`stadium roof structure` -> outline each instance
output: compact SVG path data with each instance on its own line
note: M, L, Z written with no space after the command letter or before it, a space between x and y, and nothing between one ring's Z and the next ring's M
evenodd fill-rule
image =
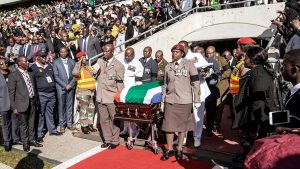
M7 5L17 3L28 1L29 0L0 0L0 5Z

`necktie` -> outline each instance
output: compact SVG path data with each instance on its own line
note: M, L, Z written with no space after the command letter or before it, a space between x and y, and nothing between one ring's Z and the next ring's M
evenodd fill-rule
M85 48L87 47L86 44L86 38L84 38L83 48L83 52L86 52L87 49Z
M24 52L24 56L27 56L27 45L25 45L23 51L24 49L23 54Z
M69 78L69 67L67 61L67 59L62 59L62 61L64 65L68 78Z
M107 61L109 60L105 60L105 67L108 67L109 62Z
M177 61L175 63L175 68L177 69L179 65Z
M22 73L27 87L28 89L30 99L31 98L35 97L34 96L33 87L29 76L28 72L23 72L25 73Z
M35 45L34 48L34 53L33 60L35 63L36 59L36 54L38 49L38 45Z

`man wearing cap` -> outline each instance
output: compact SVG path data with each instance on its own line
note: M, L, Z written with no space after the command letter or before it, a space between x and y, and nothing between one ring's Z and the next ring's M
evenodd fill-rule
M39 142L43 142L44 133L43 132L45 122L46 122L47 130L49 131L49 135L54 135L56 136L61 134L57 132L56 127L54 121L54 109L56 101L56 90L55 85L53 68L51 64L47 64L46 61L47 54L43 51L38 51L36 54L36 61L31 67L33 74L34 80L35 78L40 104L39 111L40 109L40 111L37 117L37 141Z
M85 134L89 134L91 130L91 132L95 132L96 131L93 127L93 119L95 110L94 99L94 95L96 87L96 81L91 73L93 69L92 67L88 66L87 58L85 53L84 52L80 52L75 56L78 60L72 72L72 73L75 77L77 81L77 85L76 98L77 98L79 102L77 110L79 111L79 118L82 132Z

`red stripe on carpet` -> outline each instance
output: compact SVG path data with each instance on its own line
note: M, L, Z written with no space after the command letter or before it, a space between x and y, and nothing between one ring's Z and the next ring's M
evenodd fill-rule
M185 159L179 162L173 157L166 161L160 161L161 154L155 156L152 152L135 148L131 150L127 150L127 148L123 146L119 146L118 148L111 150L105 150L94 155L70 167L69 169L100 169L98 168L105 169L198 169L196 168L203 169L210 169L214 166L210 162L190 159Z

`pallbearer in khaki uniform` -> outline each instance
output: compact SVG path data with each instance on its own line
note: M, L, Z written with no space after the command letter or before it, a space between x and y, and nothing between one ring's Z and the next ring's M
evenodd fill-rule
M176 153L175 151L175 156L177 160L181 160L183 158L182 149L183 141L186 131L190 131L194 129L194 122L192 110L193 103L194 101L194 106L198 108L200 105L200 85L199 76L197 71L194 65L191 61L181 58L185 55L184 50L184 46L177 44L172 49L172 57L173 61L166 66L165 71L164 84L163 91L163 95L165 106L165 115L162 128L166 133L168 146L167 150L161 158L164 161L168 159L169 157L174 155L173 146L174 133L178 131L178 145Z
M114 50L114 46L112 44L108 44L103 47L103 51L104 55L103 58L99 59L93 67L98 74L98 78L97 79L98 83L96 95L96 99L99 105L100 123L101 128L103 133L104 140L104 144L101 145L102 148L107 148L112 149L116 148L119 144L119 135L120 129L113 124L114 116L116 112L115 111L114 97L117 92L124 88L123 79L124 81L124 73L125 69L121 62L113 57Z
M164 80L164 78L165 68L168 63L164 58L163 53L161 50L158 50L155 54L155 58L158 64L158 67L157 80Z
M93 119L95 110L94 99L93 100L96 87L96 81L92 75L91 73L92 69L92 68L87 65L87 61L86 54L83 52L79 52L75 57L79 60L76 64L72 72L72 74L76 77L77 81L76 99L77 98L79 102L77 106L77 110L79 111L79 118L82 132L85 134L89 134L91 130L91 132L96 132L97 130L93 128Z

